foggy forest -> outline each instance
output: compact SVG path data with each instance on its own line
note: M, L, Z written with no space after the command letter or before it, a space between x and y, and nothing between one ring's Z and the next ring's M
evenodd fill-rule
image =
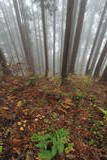
M0 0L0 160L107 160L107 0L23 0Z

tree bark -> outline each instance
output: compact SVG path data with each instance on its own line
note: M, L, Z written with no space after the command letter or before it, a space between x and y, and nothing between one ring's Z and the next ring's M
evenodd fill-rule
M104 37L107 27L107 18L106 16L105 22L102 27L101 32L100 30L99 36L97 40L98 40L98 44L97 42L95 52L93 59L92 58L92 63L90 69L90 74L92 74L94 69L94 67L98 58L99 52L103 41Z
M71 32L72 27L71 29L73 15L74 1L76 0L68 0L67 8L67 12L66 25L65 35L64 46L63 56L62 69L62 74L61 72L62 79L66 78L67 76L67 67L69 52L70 40Z
M35 18L34 8L33 7L33 1L31 5L32 11L33 20L34 30L35 35L36 47L36 53L38 54L36 54L38 62L37 65L38 65L37 68L37 72L38 70L40 74L42 71L41 57L39 44L38 40L37 29Z
M75 37L74 42L74 46L73 47L71 59L70 70L71 73L74 73L75 67L75 63L77 56L79 44L81 35L82 28L83 26L83 22L85 13L86 3L87 5L87 0L82 0L80 6L79 15L77 25Z
M95 67L94 77L98 77L100 72L101 67L105 57L107 54L107 41L102 52L99 58L96 68Z
M2 11L3 15L7 28L10 38L12 44L15 52L15 54L17 58L19 65L20 63L20 60L18 54L17 47L16 47L14 35L12 35L12 32L9 26L9 22L7 20L8 17L6 13L7 13L6 8L3 8L2 4L0 2L0 7ZM21 71L23 77L24 75L23 69L20 64Z
M39 50L40 48L41 58L42 68L42 72L45 72L45 68L44 57L43 50L44 52L43 45L41 32L40 19L38 12L37 14L37 21L38 27L39 41L39 48L40 46Z
M102 76L101 81L107 81L107 65L104 71Z
M63 0L62 5L62 14L61 27L61 42L60 55L60 72L62 69L62 60L63 56L62 58L63 53L63 49L64 41L64 0Z
M47 41L46 28L45 15L44 1L44 0L39 1L41 2L41 10L42 18L43 32L44 44L45 58L45 75L47 78L49 70L48 57L48 50Z
M91 50L89 59L87 65L86 70L86 74L90 74L91 70L90 69L90 64L92 60L93 56L96 46L96 45L98 41L99 34L100 32L101 26L104 20L104 16L106 12L107 5L107 1L106 1L104 9L100 19L99 26L98 27L94 41L93 46Z
M93 15L95 12L95 10L93 10L90 16L92 17L90 17L91 19L87 33L86 42L85 46L82 57L81 58L82 62L81 65L81 69L80 69L82 73L83 70L85 74L86 69L87 55L86 53L88 52L88 49L90 41L92 37L90 36L89 36L91 32L93 23L94 23L95 17L93 19Z
M27 63L29 67L29 71L32 71L30 72L35 73L34 66L34 65L31 49L30 42L28 32L28 30L26 31L27 28L25 22L26 24L25 19L25 18L22 12L21 13L19 6L20 8L19 2L18 4L18 0L13 0L14 8L15 8L16 16L18 24L19 29L22 42L25 55ZM21 19L23 19L23 23L22 25Z
M54 6L53 19L53 76L55 76L56 68L55 62L56 54L55 56L56 52L56 0L54 0Z

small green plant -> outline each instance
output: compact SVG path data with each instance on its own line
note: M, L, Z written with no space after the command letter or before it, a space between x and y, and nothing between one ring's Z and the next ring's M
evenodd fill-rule
M91 128L92 136L93 137L89 137L92 139L89 139L89 144L92 145L99 145L102 141L104 137L103 136L102 132L104 125L103 121L97 120L93 120L93 123Z
M55 156L60 154L64 152L65 148L65 145L68 145L69 141L69 134L68 130L67 130L63 128L50 133L47 133L43 135L39 133L37 134L33 134L32 138L31 136L32 141L38 143L35 145L38 149L39 148L40 151L38 155L40 159L45 160L50 160L55 157ZM71 149L70 147L72 147L73 150L73 144L72 146L67 146L69 147L68 149L70 148Z
M13 92L14 92L18 90L18 88L16 87L14 87L10 89L12 93Z
M98 98L94 95L90 95L90 98L89 98L91 102L93 102L94 103L97 99Z
M65 153L68 154L72 151L74 150L74 143L68 143L68 145L65 149Z
M73 99L76 100L80 100L84 98L85 96L86 95L82 92L77 92L79 93L75 93L77 94L73 96Z
M97 146L95 145L100 146L101 145L104 139L103 132L104 122L99 120L92 120L91 118L91 126L90 130L91 132L91 136L87 137L88 139L87 140L89 145L94 145Z
M36 77L32 77L26 81L26 86L31 86L35 85L35 84L37 80L37 78Z
M0 152L1 154L3 150L3 146L1 145L0 145Z
M95 120L92 128L93 134L97 137L102 138L101 129L102 131L103 125L104 125L102 121L97 120L96 122Z
M96 143L97 142L93 139L90 139L88 143L90 145L95 145Z
M100 108L98 109L103 113L105 118L107 119L107 110Z

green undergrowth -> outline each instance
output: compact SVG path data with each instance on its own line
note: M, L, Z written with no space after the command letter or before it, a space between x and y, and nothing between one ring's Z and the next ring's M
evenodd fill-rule
M57 130L56 131L42 134L40 133L33 134L32 138L31 136L32 141L36 143L35 145L39 150L38 157L43 160L50 160L54 158L56 156L61 154L65 152L68 153L73 150L74 144L72 143L70 143L69 131L66 129L62 128Z

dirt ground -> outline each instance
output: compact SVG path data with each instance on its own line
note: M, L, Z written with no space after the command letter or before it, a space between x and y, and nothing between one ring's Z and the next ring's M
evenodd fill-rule
M96 80L96 82L88 77L82 77L76 76L68 77L66 82L62 87L60 84L60 78L56 77L55 79L51 78L45 79L42 77L38 77L36 76L25 79L18 77L10 77L4 78L4 80L0 82L0 142L3 149L0 155L0 160L38 160L38 150L31 141L31 137L33 133L36 133L50 130L52 129L65 128L69 129L70 135L70 140L74 145L74 150L69 153L62 156L58 156L54 159L61 160L107 160L107 120L102 113L99 108L107 109L107 83L103 83Z

